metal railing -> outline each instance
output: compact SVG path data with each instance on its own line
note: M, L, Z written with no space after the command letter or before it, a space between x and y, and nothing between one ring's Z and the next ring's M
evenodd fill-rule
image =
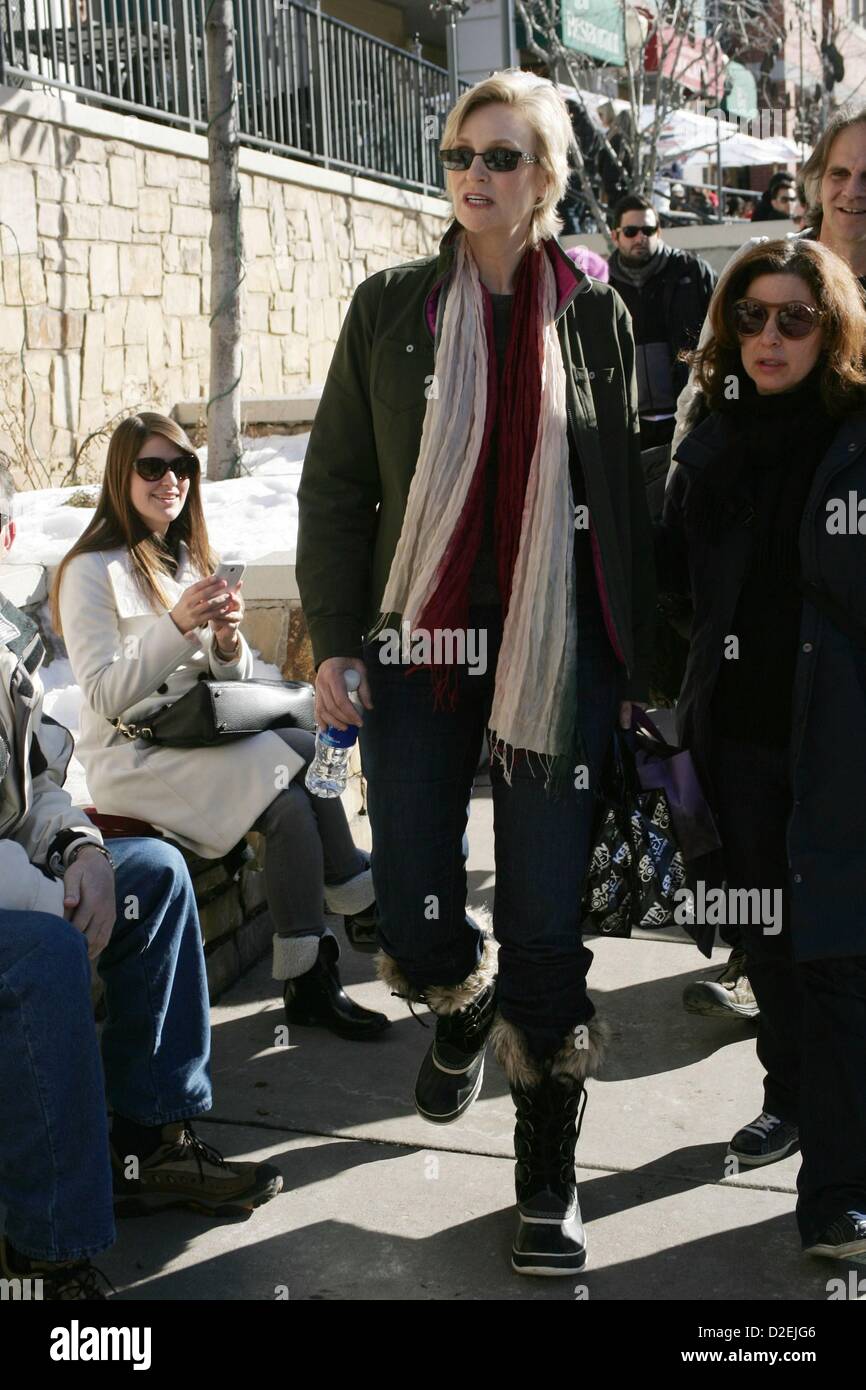
M439 133L452 100L447 71L294 0L241 0L235 6L241 143L435 194L445 186L436 155ZM205 0L0 0L0 83L69 92L87 103L127 112L200 133L206 131L208 90L204 45Z

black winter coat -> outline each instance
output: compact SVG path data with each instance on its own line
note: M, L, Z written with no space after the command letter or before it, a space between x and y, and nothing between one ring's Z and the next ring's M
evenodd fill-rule
M663 267L637 291L628 281L618 278L615 255L607 259L611 272L610 282L629 306L633 296L658 296L660 316L666 327L674 392L678 397L688 381L689 367L677 358L683 349L694 349L697 345L717 279L715 271L701 256L673 247ZM636 329L635 337L638 345L645 341Z
M866 410L844 419L817 469L802 517L799 545L803 584L816 586L825 598L821 607L804 598L792 703L791 775L794 801L787 831L793 949L798 960L866 955L866 558ZM731 445L731 419L714 412L684 439L677 451L678 466L668 484L661 527L656 529L659 591L690 594L694 610L689 659L676 713L681 742L691 749L711 802L708 758L711 742L710 705L723 657L724 639L732 630L739 595L752 553L748 506L715 544L691 535L684 505L696 474ZM857 500L863 498L862 531L839 535L828 531L828 502L840 499L856 518ZM841 609L847 619L848 635L828 616L826 598L834 615ZM863 634L861 643L851 634L850 624Z

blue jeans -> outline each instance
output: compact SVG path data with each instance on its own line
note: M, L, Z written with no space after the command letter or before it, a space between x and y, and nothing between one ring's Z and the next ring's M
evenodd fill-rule
M468 626L487 630L487 670L481 675L457 667L458 699L456 709L434 709L429 673L381 663L379 643L367 643L364 651L375 708L365 713L361 744L373 841L372 861L382 946L416 988L461 983L481 960L482 934L466 915L467 881L462 843L480 742L490 714L501 627L499 608L471 608ZM549 797L536 759L532 772L524 758L516 758L510 787L498 762L492 765L496 887L493 926L499 946L499 1006L503 1017L523 1030L531 1050L541 1057L556 1049L575 1025L587 1021L595 1013L585 988L592 953L582 945L580 906L588 858L599 774L617 717L620 677L596 600L579 608L578 667L578 714L589 766L589 788Z
M96 963L105 987L106 1022L102 1042L104 1081L92 1011L89 965L84 937L64 919L47 914L0 911L0 1200L7 1207L6 1234L16 1250L32 1258L55 1261L90 1257L114 1243L112 1185L106 1116L106 1096L114 1112L148 1127L188 1118L211 1108L208 995L199 924L191 882L182 855L174 848L152 838L111 841L116 873L117 918L110 941Z

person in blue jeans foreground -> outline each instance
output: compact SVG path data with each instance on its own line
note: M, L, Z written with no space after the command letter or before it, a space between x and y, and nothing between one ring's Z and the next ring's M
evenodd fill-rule
M5 1237L0 1238L0 1279L41 1278L43 1298L69 1300L103 1298L102 1285L90 1259L115 1242L114 1214L136 1214L180 1204L213 1214L258 1206L282 1189L282 1177L270 1164L227 1163L195 1135L190 1120L211 1108L208 995L196 903L184 858L176 848L155 838L113 840L110 857L99 833L61 788L72 747L69 732L41 713L43 646L34 623L0 595L0 1201L6 1208ZM103 1079L91 1000L90 960L95 961L105 989L106 1020L102 1042ZM0 473L0 557L5 558L14 540L9 479ZM109 1137L105 1101L115 1117Z

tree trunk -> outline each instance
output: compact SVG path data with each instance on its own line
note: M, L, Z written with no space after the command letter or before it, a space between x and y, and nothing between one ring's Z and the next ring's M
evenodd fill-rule
M591 121L585 104L580 96L579 75L571 52L562 43L557 33L553 6L546 0L515 0L515 7L521 18L526 35L526 47L555 71L556 63L562 63L578 96L577 104L586 120ZM575 140L573 156L581 191L611 252L615 249L605 214L596 196L579 141ZM623 172L620 160L603 132L599 130L597 138L599 149L604 151L613 165ZM543 48L533 37L533 25L544 31L547 48Z
M242 455L240 424L242 357L241 334L241 281L243 277L243 252L238 161L238 119L234 51L234 8L232 0L212 0L207 14L205 28L209 95L208 128L211 269L210 396L207 408L208 478L221 479L239 475Z

